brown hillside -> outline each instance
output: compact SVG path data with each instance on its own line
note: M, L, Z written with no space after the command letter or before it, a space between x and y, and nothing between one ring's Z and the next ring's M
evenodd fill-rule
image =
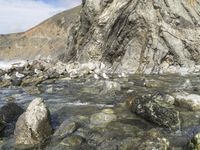
M13 34L5 35L0 35L0 60L3 59L9 60L12 59L34 59L35 57L44 56L56 56L58 55L60 51L64 50L66 42L66 39L68 32L67 30L69 26L77 20L79 15L80 10L80 6L79 6L72 9L65 11L54 16L45 21L33 28L25 32Z

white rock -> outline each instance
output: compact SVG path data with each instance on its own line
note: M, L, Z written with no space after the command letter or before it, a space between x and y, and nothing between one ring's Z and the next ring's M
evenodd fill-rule
M10 77L7 73L4 75L4 79L9 80L11 79L11 75Z
M103 88L104 86L103 90L104 88L104 91L120 91L121 90L121 86L120 83L111 81L105 81L104 84Z
M16 72L15 76L18 78L23 78L25 75L18 72Z
M94 78L98 80L100 77L96 74L94 74Z
M181 107L187 108L187 109L195 111L200 110L200 95L194 94L185 93L181 92L182 93L175 93L173 94L175 98L175 104L176 104Z
M109 79L108 75L106 73L102 73L102 77L105 79Z

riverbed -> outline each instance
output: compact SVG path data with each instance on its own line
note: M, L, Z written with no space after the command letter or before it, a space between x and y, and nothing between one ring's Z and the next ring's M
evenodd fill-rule
M92 76L88 76L83 78L79 78L71 79L67 77L64 78L48 80L36 86L22 87L17 87L13 86L0 89L0 106L4 105L10 101L14 102L25 109L32 100L37 97L42 97L50 110L51 116L51 122L55 131L63 121L67 120L80 122L81 126L72 136L80 136L84 139L81 143L81 149L127 149L134 146L135 144L139 147L143 140L145 135L151 131L158 132L165 138L170 141L170 147L173 148L187 149L188 143L192 136L200 130L200 111L190 111L184 108L176 107L175 109L179 111L181 123L180 128L173 130L155 124L142 118L130 111L127 105L127 102L130 97L134 97L135 94L140 95L158 93L164 93L171 94L175 92L185 91L186 92L200 95L200 77L196 75L190 76L168 75L151 75L147 76L137 75L121 78L114 75L108 79L96 79ZM91 127L91 116L101 112L106 109L112 110L117 119L102 127ZM13 134L11 133L6 137L1 137L1 149L7 150L14 149L14 141ZM69 145L62 142L52 141L40 149L70 149ZM145 80L151 81L151 85L147 86L142 83ZM111 86L109 85L117 82L116 86Z

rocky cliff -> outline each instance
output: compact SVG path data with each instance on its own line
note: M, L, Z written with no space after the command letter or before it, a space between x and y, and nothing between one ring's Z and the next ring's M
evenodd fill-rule
M198 70L200 62L200 5L199 1L179 0L118 0L84 0L79 23L71 28L67 43L67 49L65 53L65 57L60 57L66 61L77 61L81 63L91 61L99 61L105 63L108 67L109 71L114 72L145 73L159 73L168 72L172 73L177 72L193 72Z
M58 55L59 55L60 51L64 50L66 46L67 37L68 33L68 27L75 22L78 18L79 13L80 11L80 7L77 7L70 10L65 11L48 19L37 26L25 32L21 33L5 35L0 35L0 60L3 59L7 60L18 59L35 59L39 57L45 57L49 56L54 57Z

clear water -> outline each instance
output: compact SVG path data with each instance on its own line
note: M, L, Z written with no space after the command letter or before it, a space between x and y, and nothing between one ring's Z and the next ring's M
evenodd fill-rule
M89 77L80 79L66 80L57 80L54 82L44 83L36 87L42 94L31 94L30 90L27 90L28 88L17 87L3 88L0 89L0 106L2 106L6 103L11 99L13 100L25 109L26 109L29 103L36 97L43 97L50 110L52 118L52 124L55 129L65 120L71 118L79 116L84 116L89 118L93 114L100 111L105 108L112 108L117 116L118 119L127 124L134 126L139 128L140 132L144 132L151 128L160 128L150 123L145 121L141 118L130 112L126 107L122 106L125 102L129 96L128 91L132 91L142 95L143 94L157 92L165 92L170 94L178 91L182 90L186 91L190 93L200 94L200 90L195 90L193 88L200 89L200 77L196 76L178 76L174 75L168 76L160 76L156 75L146 76L135 75L128 78L114 78L110 80L120 83L121 87L121 91L105 91L104 80L96 80L92 77ZM170 131L161 128L162 132L171 140L171 143L177 146L183 145L185 139L192 130L198 128L200 120L200 112L189 112L183 109L176 108L180 110L182 117L182 122L181 135L176 131ZM157 82L163 83L158 86L149 88L145 87L140 84L143 78ZM13 143L13 136L11 135L10 137L2 139L2 149L12 149ZM186 83L188 79L191 83L190 87L185 86L185 81Z

